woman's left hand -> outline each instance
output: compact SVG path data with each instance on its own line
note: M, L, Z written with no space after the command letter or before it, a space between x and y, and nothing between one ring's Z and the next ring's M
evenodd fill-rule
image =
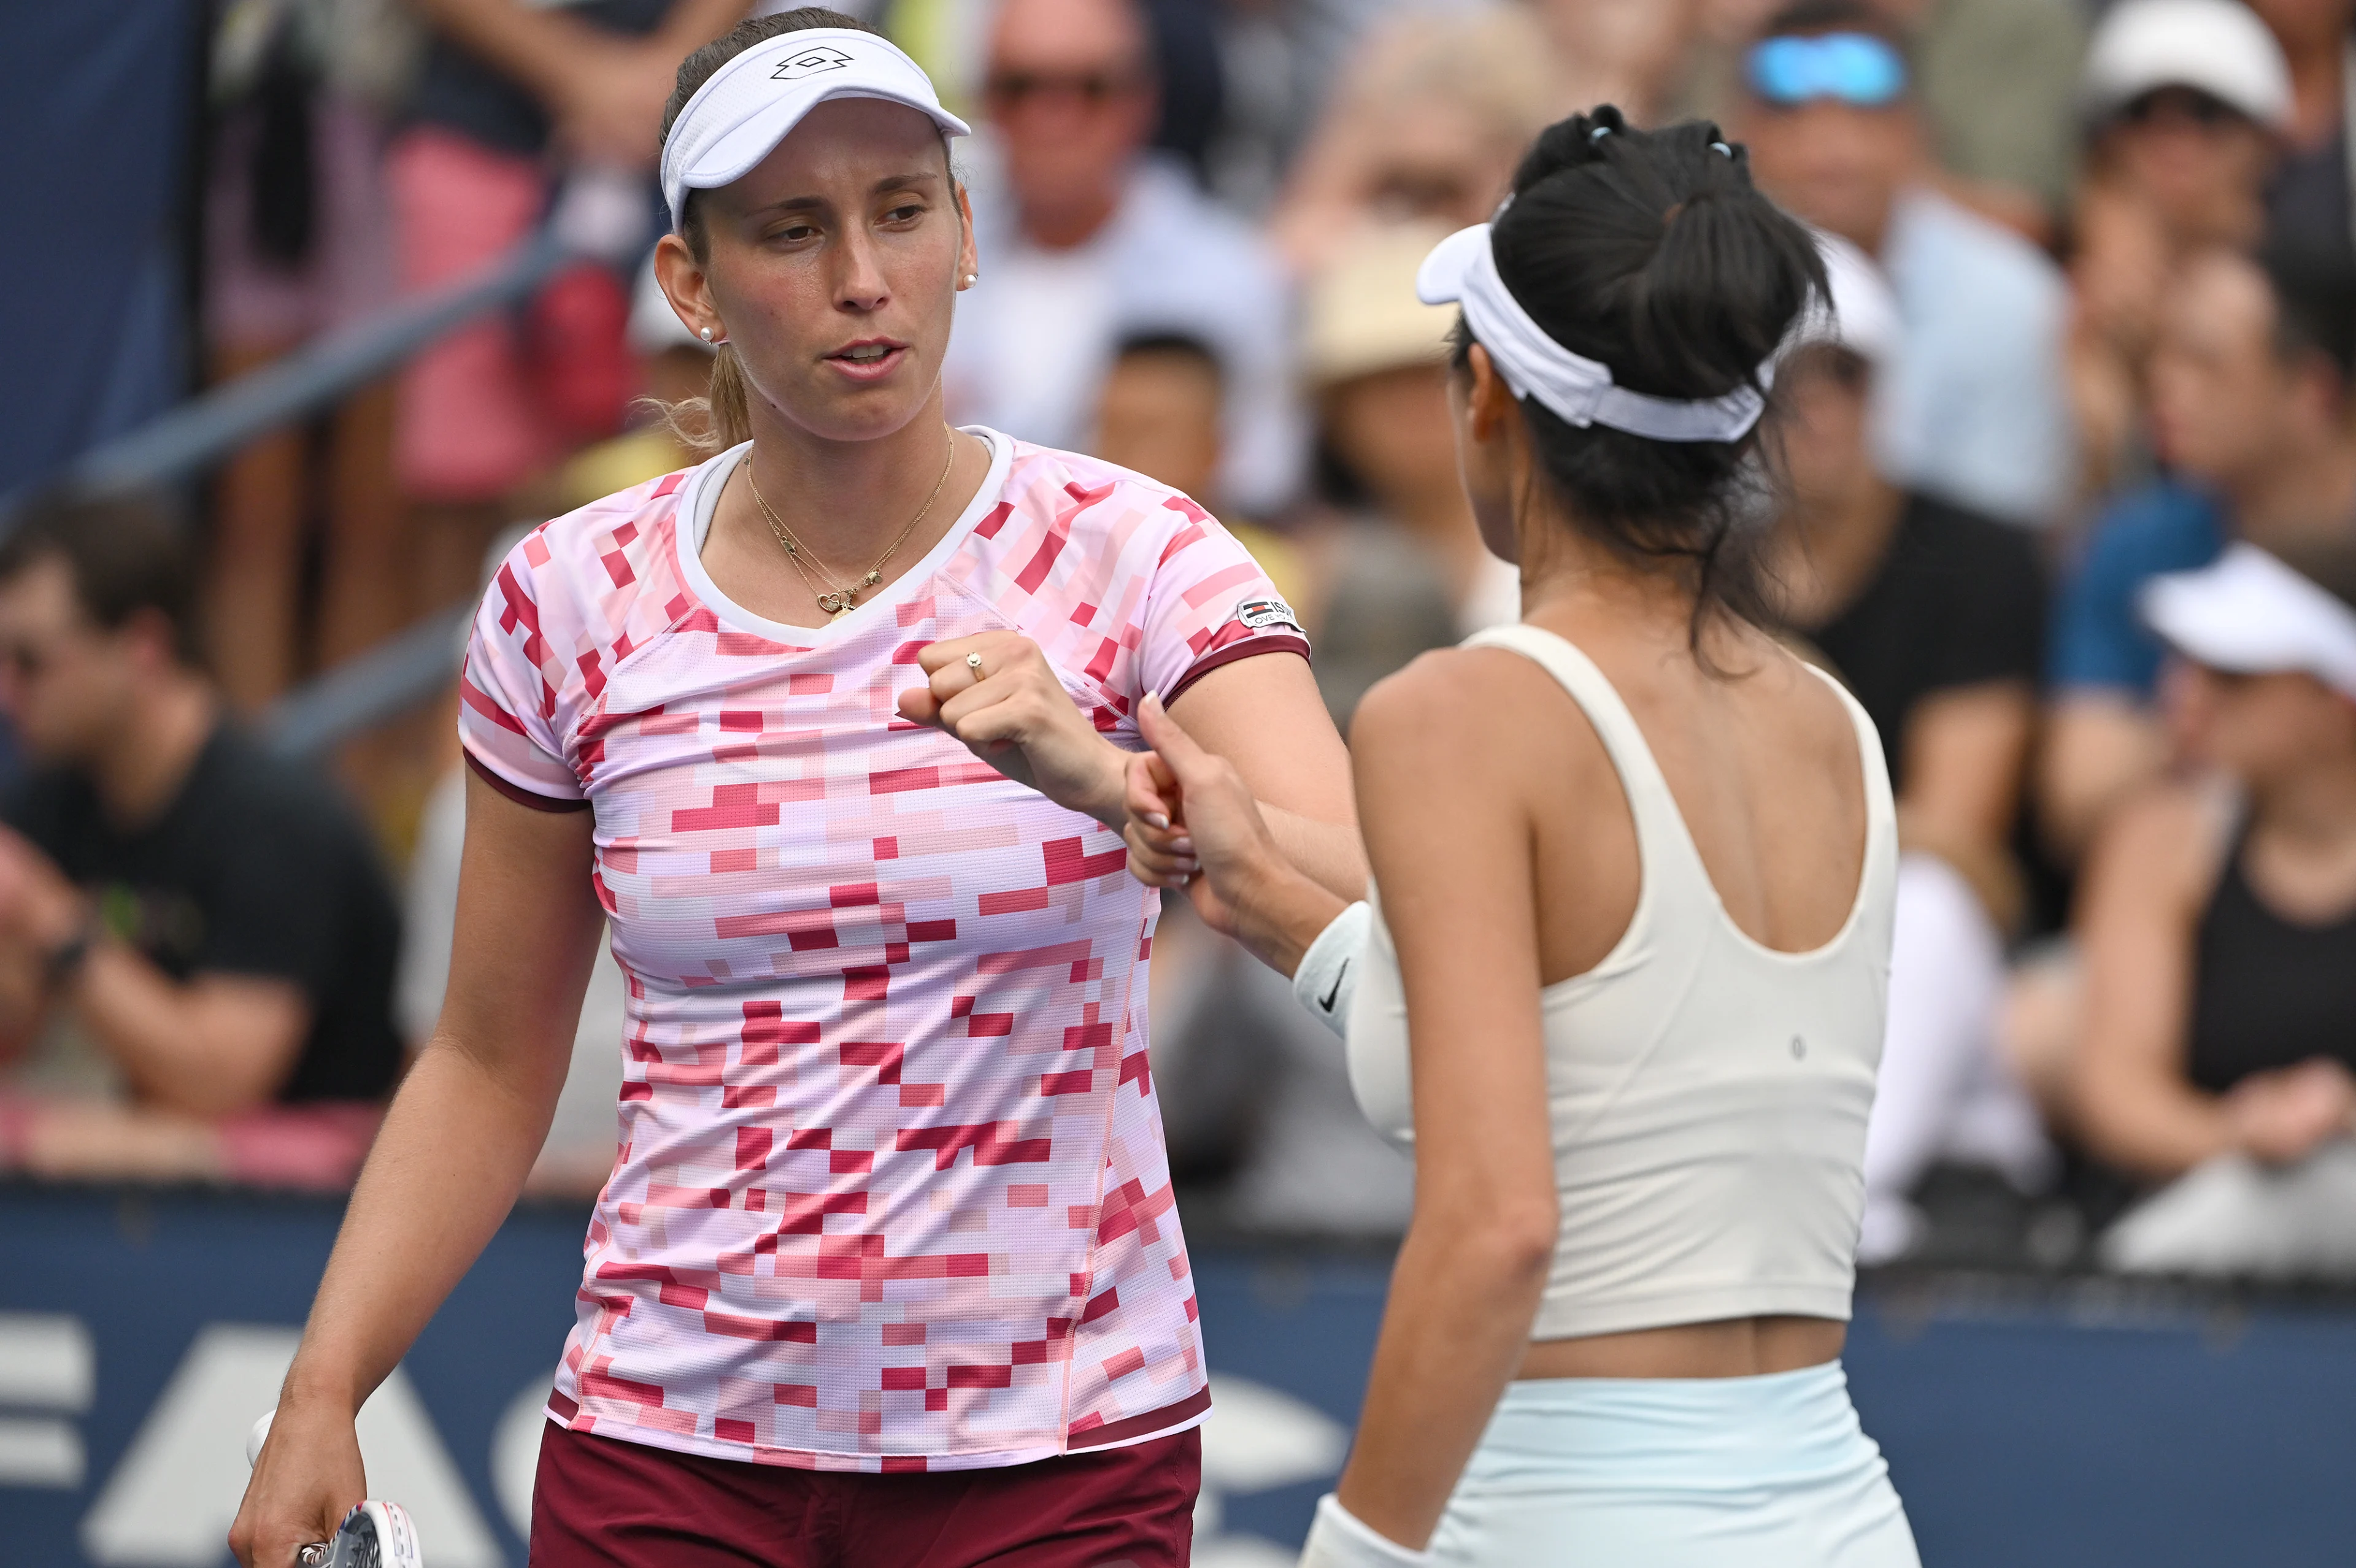
M2240 1081L2222 1098L2227 1124L2237 1146L2255 1158L2269 1165L2287 1165L2304 1158L2329 1138L2347 1135L2356 1115L2356 1079L2337 1058L2312 1058L2292 1065L2256 1072Z
M945 730L1004 775L1119 831L1125 823L1123 768L1129 755L1099 733L1064 687L1035 642L1007 630L937 642L919 651L918 662L929 684L902 692L897 704L903 718Z

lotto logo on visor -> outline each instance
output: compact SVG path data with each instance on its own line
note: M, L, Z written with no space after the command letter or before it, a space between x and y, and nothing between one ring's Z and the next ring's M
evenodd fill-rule
M851 28L810 28L767 39L726 61L689 98L663 140L660 167L662 188L675 229L682 223L690 192L723 187L744 176L782 142L814 107L831 99L862 98L900 104L927 116L945 138L966 135L969 127L942 107L930 80L912 59L881 37Z
M772 80L796 80L822 72L841 69L853 63L852 57L839 49L829 47L819 47L806 50L780 62L771 76Z
M1269 596L1242 601L1236 608L1234 618L1248 630L1255 631L1280 624L1299 630L1297 619L1288 603L1281 597Z

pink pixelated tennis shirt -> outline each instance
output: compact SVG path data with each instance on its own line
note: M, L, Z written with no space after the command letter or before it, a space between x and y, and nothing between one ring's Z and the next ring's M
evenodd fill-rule
M1146 977L1157 900L1128 875L1119 837L998 773L949 737L896 716L926 644L999 628L1033 638L1101 732L1135 750L1134 705L1242 656L1308 649L1290 613L1242 547L1194 502L1125 470L980 431L995 457L976 499L924 560L843 620L813 630L766 621L728 602L703 573L698 549L737 450L549 522L508 556L477 617L463 678L462 737L470 763L501 790L541 807L594 811L595 882L628 988L618 1157L587 1234L584 1283L549 1412L573 1428L724 1458L846 1470L993 1467L1159 1435L1197 1422L1209 1404L1194 1301L1147 1061Z

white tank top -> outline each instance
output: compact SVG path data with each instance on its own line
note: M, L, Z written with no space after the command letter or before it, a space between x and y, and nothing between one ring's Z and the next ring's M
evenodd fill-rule
M1536 627L1516 624L1475 635L1465 645L1509 648L1546 667L1580 704L1606 747L1631 805L1640 854L1641 891L1626 932L1599 965L1540 993L1561 1230L1532 1338L1559 1339L1766 1314L1848 1318L1863 1192L1862 1157L1884 1027L1897 850L1892 797L1879 738L1861 707L1834 683L1854 722L1864 771L1869 833L1858 894L1842 930L1826 945L1802 955L1773 951L1741 933L1721 905L1664 777L1631 714L1603 674L1572 644ZM1378 1130L1402 1144L1412 1140L1406 1014L1398 960L1374 892L1374 917L1347 1028L1350 1078L1362 1108Z

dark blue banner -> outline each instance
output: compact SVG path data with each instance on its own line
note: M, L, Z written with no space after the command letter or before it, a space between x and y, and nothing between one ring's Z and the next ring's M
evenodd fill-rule
M2356 1441L2356 1310L2190 1304L2184 1296L2096 1284L1999 1288L1949 1281L1868 1292L1847 1358L1864 1422L1887 1450L1931 1568L2356 1563L2356 1509L2343 1488ZM339 1217L336 1204L222 1196L70 1193L13 1187L0 1201L0 1563L34 1568L216 1568L245 1476L242 1442L252 1417L271 1405ZM403 1502L416 1517L431 1568L519 1566L541 1403L572 1316L584 1215L540 1209L512 1218L361 1419L373 1492ZM1312 1507L1343 1460L1381 1310L1387 1272L1373 1261L1209 1249L1194 1257L1215 1393L1198 1524L1197 1568L1271 1568L1290 1563Z
M187 393L184 223L206 7L194 0L70 0L70 4L10 4L0 45L0 198L7 239L0 247L0 496L52 475L85 448L147 421Z

